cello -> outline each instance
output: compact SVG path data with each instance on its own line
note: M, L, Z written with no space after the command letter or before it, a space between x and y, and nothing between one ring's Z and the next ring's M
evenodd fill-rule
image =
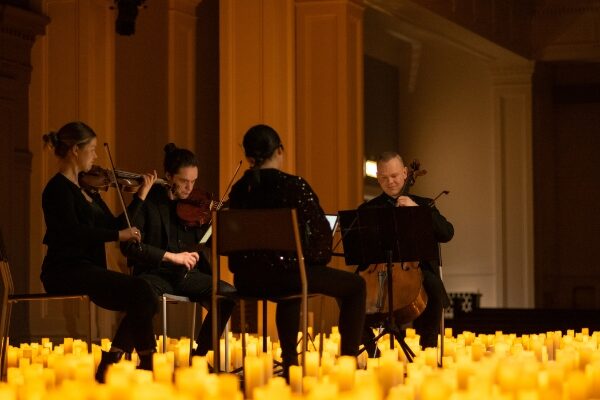
M423 278L418 260L392 264L393 271L392 276L393 303L392 308L396 323L405 324L414 320L423 312L427 304L427 295L422 284ZM366 313L384 318L388 314L387 273L386 264L372 264L358 274L365 279L367 292L366 303ZM419 160L413 160L409 166L407 177L401 191L400 196L406 196L410 188L415 182L417 177L426 174L427 170L421 170Z

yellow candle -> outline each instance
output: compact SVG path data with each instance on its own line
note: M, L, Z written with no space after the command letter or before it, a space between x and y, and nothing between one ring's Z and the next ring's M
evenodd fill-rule
M346 356L341 356L338 360L336 371L336 380L340 391L346 391L350 390L354 387L354 383L356 367L356 360L354 357Z
M306 355L306 376L318 377L319 375L319 354L316 352L307 352Z
M233 342L232 357L232 369L236 369L241 367L243 363L243 352L242 345L241 341L237 340Z
M301 394L303 389L302 383L303 383L302 371L302 367L298 366L292 365L289 370L290 385L291 387L292 393Z
M404 364L400 362L395 360L391 360L381 359L380 366L376 370L377 378L383 392L385 398L389 394L390 389L404 382Z
M437 368L437 359L438 355L437 352L437 348L431 347L425 349L425 364L433 368Z
M180 367L185 367L189 366L190 352L189 347L189 343L183 342L178 346L177 353L177 366Z
M263 376L263 382L266 383L273 377L273 360L270 354L266 353L262 353L260 356L261 362L262 360Z
M444 400L449 398L451 391L447 384L445 383L441 373L437 372L428 375L425 377L420 387L420 400Z
M65 354L70 353L72 353L73 347L73 338L64 338L63 345Z
M168 356L169 354L173 355L172 351L167 353L153 353L153 368L154 378L156 382L168 383L172 382L174 363L173 362L173 358Z
M263 360L255 356L247 356L245 362L244 372L245 382L245 394L246 398L251 399L253 398L253 390L256 388L261 386L265 383L263 378L264 374Z
M574 371L568 374L566 385L565 383L566 394L566 398L570 400L585 400L589 398L588 395L589 390L588 386L588 382L585 376L585 374L580 371Z
M480 361L483 355L484 351L484 345L480 342L477 341L472 343L471 348L471 352L472 360L475 361Z
M7 367L17 367L18 365L18 355L19 351L18 349L11 346L8 348L7 357Z

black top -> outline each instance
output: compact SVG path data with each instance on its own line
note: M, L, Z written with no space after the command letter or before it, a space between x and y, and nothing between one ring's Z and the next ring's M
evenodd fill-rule
M176 253L184 251L197 251L199 242L208 226L192 227L187 227L182 224L176 214L176 201L169 200L168 189L160 185L154 185L148 194L145 201L137 213L131 215L131 223L140 229L142 236L141 245L126 243L121 243L121 251L128 259L128 265L134 267L134 274L148 273L175 274L182 278L187 270L185 266L179 265L172 265L162 261L164 254L168 251ZM205 273L210 273L210 265L201 251L200 258L196 267L201 269Z
M120 227L120 219L113 215L98 193L88 193L93 202L88 201L80 188L59 172L47 184L42 195L42 204L46 226L46 233L42 242L47 245L47 252L43 264L42 273L60 266L72 266L84 263L89 263L106 268L105 242L117 241ZM129 207L130 212L140 206L141 202L135 195L133 200Z
M258 169L246 171L243 177L233 185L230 195L230 208L237 209L293 208L297 209L298 224L301 237L303 254L307 265L326 265L331 259L332 232L321 207L317 196L309 185L303 178L285 173L277 169ZM255 252L244 256L230 256L229 266L231 271L235 273L241 265L252 264L259 266L277 266L287 268L297 263L286 254L270 252Z

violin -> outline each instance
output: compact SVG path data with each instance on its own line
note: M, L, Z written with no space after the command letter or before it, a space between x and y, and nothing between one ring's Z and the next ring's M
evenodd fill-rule
M198 188L194 188L190 194L186 199L181 199L177 202L176 211L177 215L182 223L187 227L199 227L211 221L211 211L216 208L216 202L213 198L213 194Z
M130 172L114 169L114 176L116 176L116 183L113 177L113 171L101 167L94 164L88 172L80 172L78 179L81 187L87 190L98 192L99 191L107 191L109 187L118 187L121 191L129 193L136 193L144 181L142 175ZM154 184L158 184L169 185L166 181L161 179L157 179Z
M222 197L218 202L214 199L212 194L201 189L194 188L190 194L186 199L181 199L177 202L176 211L177 215L182 223L187 227L199 227L206 224L210 224L211 220L211 213L213 210L217 211L223 206L225 197L228 193L237 174L241 166L242 162L241 159Z

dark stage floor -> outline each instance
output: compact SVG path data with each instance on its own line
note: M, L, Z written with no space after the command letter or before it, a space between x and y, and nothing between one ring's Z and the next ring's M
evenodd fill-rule
M576 310L562 309L558 310L544 309L518 309L496 308L480 308L467 313L463 313L446 319L445 326L453 328L453 332L455 336L465 330L477 333L492 333L499 331L506 333L515 333L519 335L561 330L564 334L568 329L573 329L577 332L584 328L589 328L590 334L594 331L600 331L600 310Z

